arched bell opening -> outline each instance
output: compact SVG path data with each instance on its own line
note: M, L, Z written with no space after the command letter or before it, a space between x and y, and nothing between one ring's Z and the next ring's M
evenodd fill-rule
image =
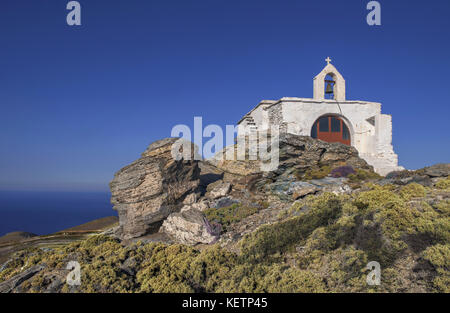
M330 73L326 75L324 81L324 86L325 90L324 91L324 95L325 99L330 99L335 100L336 98L336 76L332 73Z
M342 118L336 115L330 115L325 115L317 119L314 123L311 130L311 137L322 140L328 142L339 142L347 145L351 145L351 137L349 128Z

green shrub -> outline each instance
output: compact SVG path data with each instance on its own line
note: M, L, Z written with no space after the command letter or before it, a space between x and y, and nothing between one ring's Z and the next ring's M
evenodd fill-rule
M310 169L305 172L302 178L302 180L306 180L321 179L326 177L330 174L332 169L331 168L330 166L323 166L317 169Z
M345 248L339 248L324 256L321 265L321 270L327 271L327 275L325 275L328 286L334 290L357 292L362 291L367 288L366 280L366 274L364 270L367 264L368 260L367 254L363 251L350 246Z
M245 218L258 212L260 210L255 207L251 207L240 205L242 204L235 203L233 205L217 209L213 208L210 208L204 211L205 215L210 222L215 222L221 224L223 231L226 231L229 226L234 223L238 222Z
M274 292L283 293L294 292L298 293L313 292L326 292L326 286L320 276L310 271L302 270L279 264L264 265L260 264L244 264L234 267L222 281L216 292L240 292L253 293Z
M450 217L450 200L444 200L446 201L441 201L436 204L435 207L436 211L440 213L444 216L446 217Z
M144 254L144 260L139 271L136 276L137 281L140 285L140 292L155 292L159 293L164 292L196 292L192 277L191 262L195 259L199 252L190 247L179 245L166 246L162 244L152 244L145 245L139 252Z
M241 241L241 250L245 258L250 259L261 260L277 252L284 252L295 244L303 240L318 227L326 225L330 223L340 215L342 210L342 205L339 197L331 193L325 193L311 200L311 207L308 211L300 213L300 215L278 223L263 226L255 232L248 235Z
M435 185L436 188L443 190L450 189L450 176L449 176L444 179L439 180Z
M21 268L25 266L24 259L22 258L13 258L9 263L5 265L4 269L0 273L0 282L7 280L21 272Z
M381 176L375 172L361 169L356 169L356 173L354 174L350 174L347 176L350 182L355 183L357 183L368 180L376 180L381 178Z
M301 293L322 292L326 292L326 287L322 278L318 275L310 271L302 270L278 264L272 264L267 271L263 278L262 276L260 281L261 290L256 290L272 293Z
M217 245L209 249L202 250L198 256L192 261L191 266L193 270L193 280L197 286L203 286L202 288L204 292L214 292L219 288L223 281L225 279L229 277L231 271L239 264L237 255L221 248Z
M433 284L436 289L436 291L448 293L450 292L450 244L446 243L448 244L442 245L440 244L432 246L428 248L423 252L423 256L425 260L429 261L437 271L437 276L433 279Z
M400 188L400 196L406 200L410 200L412 198L423 197L426 195L426 191L425 187L419 184L415 183L411 183L407 185Z
M375 221L383 225L383 228L392 239L398 238L398 231L409 231L413 229L414 216L412 211L406 205L405 201L396 193L390 190L389 186L380 187L375 185L372 190L358 193L354 196L354 205L366 215L373 216Z
M361 212L360 214L363 220L363 228L366 233L372 227L374 235L378 233L377 228L378 226L382 232L377 237L373 237L372 251L371 256L375 255L387 262L391 262L396 255L407 247L403 239L403 235L415 232L415 217L414 213L406 204L403 198L396 193L390 190L391 187L387 186L382 187L374 185L372 190L358 193L354 196L354 204Z

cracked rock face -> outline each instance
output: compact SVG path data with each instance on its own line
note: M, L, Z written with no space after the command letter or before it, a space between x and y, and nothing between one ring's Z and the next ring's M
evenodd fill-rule
M448 164L437 164L423 169L424 174L430 177L446 177L450 175L450 164L446 163Z
M208 186L208 189L212 189L206 193L206 197L214 200L219 198L224 197L229 193L231 188L231 183L227 182L218 181L218 182L212 184ZM209 187L212 186L212 188Z
M171 153L172 146L179 138L168 138L154 142L150 145L140 158L117 172L110 184L112 196L111 201L119 216L119 234L122 239L136 238L158 229L164 219L172 213L179 211L186 196L198 189L200 172L197 161L174 160Z
M317 166L334 165L341 163L351 166L354 168L373 169L367 162L360 158L357 151L354 147L348 146L338 143L328 143L320 140L316 140L310 137L304 136L299 136L291 134L282 134L280 137L280 168L283 169L292 166L298 169L304 169L313 168Z
M290 134L281 134L279 138L279 164L277 169L269 172L262 172L259 161L251 161L247 160L243 161L227 160L224 156L222 159L218 158L219 154L210 163L224 173L223 181L232 183L233 189L238 189L256 191L265 191L268 184L275 183L285 184L287 182L294 182L299 180L297 176L302 176L307 170L315 170L325 166L335 167L344 165L372 171L374 169L367 162L359 157L357 150L353 147L337 143L329 143L309 137ZM306 194L316 192L312 189L308 190L304 189L298 196L300 197ZM294 193L290 191L288 199ZM219 153L226 154L223 151Z
M218 239L218 234L214 230L202 213L201 211L193 208L188 208L178 213L171 214L164 222L160 230L176 240L176 242L189 245L202 244L209 244L214 242Z
M281 200L296 200L310 194L314 194L320 191L325 192L331 192L336 194L347 193L351 192L351 188L347 185L345 183L347 179L345 178L338 178L326 177L322 179L311 180L307 182L301 181L278 181L272 184L268 184L266 187L267 190L273 194L278 196Z
M318 166L331 165L342 163L357 168L368 169L373 170L373 167L367 164L367 162L360 158L357 151L354 147L345 145L338 143L329 143L306 136L300 136L292 134L281 134L279 138L279 164L278 169L273 171L274 174L280 174L284 172L289 168L304 169L310 169ZM219 169L229 173L240 175L248 175L261 173L260 161L241 161L227 160L224 156L219 162L217 155L211 162ZM225 150L219 153L225 154ZM226 149L233 149L229 147Z
M384 179L378 183L382 185L387 184L406 185L410 183L417 183L429 187L433 185L434 180L443 177L448 177L450 174L450 164L438 164L427 167L417 170L408 170L389 172Z
M319 168L323 166L345 164L357 168L372 169L365 161L359 158L355 148L339 144L331 144L307 137L285 134L280 137L279 162L278 168L270 172L262 172L259 161L249 161L223 160L218 162L178 161L172 157L172 149L178 139L174 137L153 142L139 159L117 172L110 186L112 194L112 202L119 215L119 228L117 232L120 238L124 240L142 237L161 230L179 242L190 244L211 242L214 236L204 231L212 226L204 223L202 211L208 208L218 208L231 205L243 197L252 201L265 199L274 192L287 202L324 189L320 184L302 186L297 176L308 170ZM273 190L267 190L267 186L271 186ZM191 150L196 153L194 144ZM165 226L160 227L166 219Z

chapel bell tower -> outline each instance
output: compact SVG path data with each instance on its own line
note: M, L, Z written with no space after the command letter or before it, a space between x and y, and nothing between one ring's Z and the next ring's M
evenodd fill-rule
M330 63L331 59L329 57L325 60L327 64L323 70L314 78L314 99L319 100L323 100L327 99L339 101L345 101L346 98L345 93L345 80L335 67Z

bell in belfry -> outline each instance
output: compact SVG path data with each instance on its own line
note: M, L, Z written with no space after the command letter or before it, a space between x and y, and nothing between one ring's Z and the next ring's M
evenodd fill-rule
M328 94L333 94L333 85L334 81L326 81L327 83L327 85L325 93Z

